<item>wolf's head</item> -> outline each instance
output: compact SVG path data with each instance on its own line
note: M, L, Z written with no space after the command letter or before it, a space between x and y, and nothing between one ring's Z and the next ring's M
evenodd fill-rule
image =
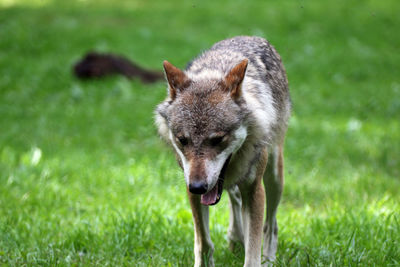
M247 136L247 129L245 121L248 114L242 95L241 85L245 75L248 60L245 59L230 70L227 74L220 77L213 75L205 75L197 76L185 73L168 62L164 60L164 68L169 87L169 98L157 107L156 118L160 133L175 149L178 161L184 172L186 183L190 192L196 194L202 194L201 202L206 205L216 204L220 199L223 187L224 174L229 162L231 155L241 147Z

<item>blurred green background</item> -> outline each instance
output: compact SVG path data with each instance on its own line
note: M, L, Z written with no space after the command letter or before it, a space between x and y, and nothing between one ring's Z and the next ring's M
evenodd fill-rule
M182 173L175 162L173 154L159 139L153 121L153 109L166 95L165 82L145 86L139 81L118 77L82 82L73 77L70 67L88 51L110 52L126 56L144 67L161 70L161 62L166 59L180 67L217 41L237 35L257 35L267 38L279 52L287 69L294 109L286 141L286 185L278 216L280 232L277 266L400 266L400 33L400 2L396 0L345 1L290 0L286 1L199 1L100 1L0 0L0 264L14 266L125 265L140 266L193 266L193 226ZM220 204L211 208L211 233L216 250L214 255L216 266L242 266L244 253L234 254L228 250L226 236L228 221L228 201L225 193Z

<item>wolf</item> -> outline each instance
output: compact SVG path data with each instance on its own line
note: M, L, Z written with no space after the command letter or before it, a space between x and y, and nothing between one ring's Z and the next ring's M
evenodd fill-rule
M276 215L284 185L283 158L283 146L291 110L291 104L286 73L280 57L273 46L266 40L260 37L240 36L218 42L189 63L183 71L167 61L163 62L166 79L168 83L168 95L165 101L158 105L155 112L155 119L160 136L173 148L179 165L183 170L194 223L194 246L195 266L214 266L213 256L214 248L209 231L209 206L217 204L220 200L224 189L228 192L230 203L230 219L228 231L229 247L233 248L239 244L244 245L245 255L244 266L266 266L275 260L277 248L278 230ZM266 218L264 223L264 205L266 201ZM262 249L262 238L265 242Z

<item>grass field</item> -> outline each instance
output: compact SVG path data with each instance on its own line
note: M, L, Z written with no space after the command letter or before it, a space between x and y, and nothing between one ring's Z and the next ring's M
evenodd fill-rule
M71 65L89 50L122 54L149 68L160 69L164 58L181 67L195 55L219 40L236 35L258 35L268 38L281 54L288 73L294 109L286 142L286 185L278 216L280 232L277 266L400 266L400 16L400 2L396 0L336 1L299 0L279 1L151 1L73 1L69 2L0 0L0 265L9 266L104 266L189 266L193 264L193 226L182 173L179 169L170 150L159 140L153 122L153 108L166 96L165 84L148 85L118 77L86 82L79 81L71 75ZM229 251L226 238L228 222L228 201L226 192L220 204L211 208L211 233L216 250L214 255L216 266L239 266L243 264L243 254L236 255Z

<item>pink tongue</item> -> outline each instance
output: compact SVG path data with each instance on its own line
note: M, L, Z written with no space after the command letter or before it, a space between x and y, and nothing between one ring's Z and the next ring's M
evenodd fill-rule
M218 190L218 184L216 184L212 190L205 194L201 195L201 203L204 205L210 205L214 204L217 200Z

